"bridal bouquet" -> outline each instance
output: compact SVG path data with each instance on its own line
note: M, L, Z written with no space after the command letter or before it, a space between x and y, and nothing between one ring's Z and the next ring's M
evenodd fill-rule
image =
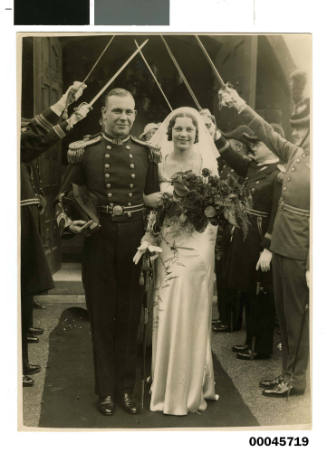
M245 237L248 230L248 222L246 210L250 203L250 199L243 186L239 184L235 177L231 173L227 178L222 180L217 176L213 176L208 169L202 169L202 176L197 176L191 171L180 172L176 173L172 180L172 184L174 188L174 195L164 194L162 200L162 205L151 213L149 217L148 230L153 236L159 234L164 221L169 221L170 224L175 223L177 227L185 230L185 228L202 232L206 227L210 223L214 225L222 225L227 222L241 229Z

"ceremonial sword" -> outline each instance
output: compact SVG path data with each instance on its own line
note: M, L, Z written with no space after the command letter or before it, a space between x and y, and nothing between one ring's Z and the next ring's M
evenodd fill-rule
M141 50L144 46L148 43L149 39L147 39L135 50L125 62L103 87L93 98L88 104L91 106L95 103L98 99L114 81L130 62Z
M145 64L156 83L166 102L170 110L172 111L173 109L159 82L154 73L151 67L147 61L142 51L140 51L140 54ZM139 48L139 46L136 40L134 40L136 47Z
M199 35L195 35L195 37L200 47L209 63L213 70L216 77L220 84L223 89L226 85L219 73L217 68L213 62L204 46L198 36Z
M97 65L101 59L104 54L110 46L112 42L115 37L115 35L113 35L108 42L105 47L102 51L97 59L88 73L82 82L83 83L85 83L90 76Z
M177 61L172 52L168 44L164 38L162 34L160 36L166 48L168 53L174 64L177 69L177 70L185 84L190 94L198 109L201 110L201 107L199 102L188 81Z
M81 83L81 86L85 83L92 73L104 54L110 46L115 36L114 34L109 40L105 47L102 51L90 70L86 76ZM74 94L76 93L70 92L67 96L65 109L63 113L64 115L68 117L68 107L74 100Z

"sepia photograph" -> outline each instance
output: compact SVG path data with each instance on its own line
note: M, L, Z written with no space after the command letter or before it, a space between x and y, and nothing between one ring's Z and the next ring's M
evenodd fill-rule
M312 429L312 391L310 323L310 232L312 45L311 34L107 33L32 33L17 33L18 126L19 232L18 310L19 374L19 430L140 429ZM298 446L304 446L305 437L300 437Z

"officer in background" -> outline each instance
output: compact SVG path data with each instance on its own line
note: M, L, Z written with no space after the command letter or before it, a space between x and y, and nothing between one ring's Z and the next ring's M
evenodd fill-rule
M73 143L69 146L68 159L73 162L67 170L68 176L59 197L58 212L58 222L74 233L88 231L84 243L82 268L83 280L92 333L95 373L95 391L98 396L98 409L104 415L114 414L116 396L127 413L134 414L138 411L133 394L136 377L137 355L137 333L143 294L143 288L139 285L140 267L134 265L133 258L144 232L144 202L151 204L152 198L160 197L156 156L148 145L129 135L136 116L134 97L126 89L116 88L107 93L101 119L102 131L90 139ZM72 224L65 206L63 194L70 189L72 183L75 198L86 214L78 223Z
M282 161L286 162L286 170L283 180L281 197L275 220L271 241L274 292L276 309L280 325L282 344L282 375L270 380L262 380L259 385L264 388L263 395L270 397L284 397L303 394L306 387L306 373L309 357L309 325L308 312L310 271L309 267L310 261L310 124L309 115L305 115L305 107L303 111L303 119L308 118L299 130L296 143L289 142L278 133L262 118L247 105L234 89L227 87L219 91L221 105L232 107L239 113L241 120L253 129L257 137L265 143Z
M270 265L272 254L270 250L270 241L280 194L281 184L278 178L280 171L279 159L253 132L249 127L242 125L231 132L233 138L245 144L247 149L246 157L233 148L222 134L216 143L222 158L240 176L244 178L244 187L249 193L252 200L251 207L247 207L248 221L248 230L245 237L239 228L234 228L231 234L230 243L222 270L225 275L225 283L228 288L239 291L245 304L246 320L246 338L245 345L236 345L232 347L238 359L248 360L268 358L272 355L274 322L274 303Z
M82 85L81 82L75 82L58 101L48 109L31 120L23 120L22 123L20 152L21 156L21 164L20 168L21 174L21 255L21 316L22 338L23 378L23 386L33 386L33 380L29 375L40 372L40 366L29 364L27 338L29 334L29 329L32 325L33 296L52 288L53 282L44 252L39 231L39 215L40 197L35 193L28 168L28 164L50 148L60 140L66 136L68 130L87 115L90 107L86 104L82 104L67 120L63 119L62 114L69 104L80 97L86 85Z

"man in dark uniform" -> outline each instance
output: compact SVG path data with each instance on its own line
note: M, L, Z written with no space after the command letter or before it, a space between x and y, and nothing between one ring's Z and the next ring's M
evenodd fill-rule
M102 109L102 132L90 139L71 144L68 153L69 160L74 162L68 170L71 178L66 180L63 193L70 187L69 179L73 184L73 191L83 190L84 200L88 198L94 207L89 209L91 223L85 219L80 221L79 227L70 224L70 220L58 204L58 222L65 221L65 228L77 233L84 229L93 230L91 234L85 238L82 268L87 307L89 312L92 333L95 371L95 391L98 396L98 410L105 415L112 415L114 411L116 393L125 411L135 415L137 409L133 394L136 376L137 344L137 332L143 293L143 287L139 285L140 265L134 266L133 258L144 233L144 198L149 199L158 195L159 189L157 166L153 151L144 143L129 135L136 116L135 104L132 94L124 89L117 88L110 91L105 98L105 105Z
M74 124L85 117L89 109L86 104L78 108L69 119L64 120L61 115L69 103L68 96L73 100L79 98L86 85L82 87L80 82L75 82L58 101L43 113L35 116L32 120L22 122L21 141L20 151L21 155L21 234L21 310L23 373L23 386L33 386L33 381L28 375L34 374L40 371L40 366L29 364L27 342L28 330L31 326L31 322L33 306L33 296L53 287L53 282L44 252L39 231L39 211L40 199L34 191L27 165L47 150L65 136L68 128L72 128Z
M233 226L228 223L222 227L218 228L216 247L216 275L218 298L218 306L220 322L212 326L212 331L221 333L240 330L242 325L242 320L243 302L242 295L238 289L234 287L230 287L228 283L228 275L226 271L226 265L232 244L232 238ZM218 168L220 178L227 181L231 178L236 180L239 185L243 185L244 178L236 174L235 170L228 165L221 155L218 159ZM233 151L245 157L247 153L247 149L246 145L237 139L233 138L235 130L223 134Z
M263 395L270 397L285 397L289 395L303 394L306 386L306 373L309 356L309 333L308 308L309 299L310 221L310 121L302 129L301 140L296 144L289 142L279 134L262 118L248 106L235 90L227 87L219 92L222 104L236 109L244 123L248 124L254 131L257 137L265 143L282 161L287 162L285 174L283 178L282 193L274 225L271 242L271 249L273 253L273 278L276 309L279 320L281 332L283 357L282 364L282 375L271 380L262 380L259 385L264 388Z
M244 178L244 185L251 195L252 205L247 210L249 221L248 234L244 237L241 229L235 228L231 235L229 248L224 264L225 279L227 287L238 290L243 295L246 311L246 344L233 346L233 351L237 352L237 358L246 360L269 358L272 352L274 323L274 303L270 267L270 263L272 256L270 249L270 239L280 194L281 185L277 178L280 171L278 159L265 144L258 139L250 128L245 126L239 126L232 134L233 138L244 143L248 150L249 155L245 156L233 149L222 134L215 143L222 157L229 167L233 168L238 175Z

